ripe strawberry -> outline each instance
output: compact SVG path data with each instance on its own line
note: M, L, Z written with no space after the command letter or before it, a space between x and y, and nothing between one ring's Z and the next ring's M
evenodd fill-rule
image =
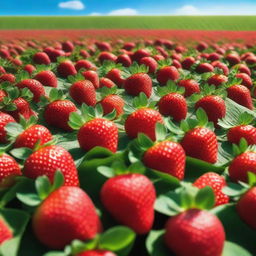
M208 72L213 72L214 70L214 68L211 64L207 63L203 63L199 64L196 68L196 72L200 74Z
M231 143L239 144L239 143L242 138L246 139L246 140L249 145L253 145L256 144L256 129L254 126L250 125L240 125L230 128L227 134L228 141Z
M10 156L4 153L0 155L0 187L8 187L13 184L14 179L17 175L18 176L22 175L21 170L17 162ZM0 237L1 239L1 235Z
M57 77L56 76L53 72L49 70L44 70L46 71L42 71L37 74L34 78L35 79L41 83L42 85L56 88L58 85Z
M52 140L54 138L53 137L50 131L44 126L35 124L24 130L16 139L14 145L15 148L18 148L25 147L33 149L36 143L40 140L40 145L42 145Z
M144 234L149 232L153 224L154 218L154 205L156 198L156 194L155 189L151 181L145 176L141 174L124 174L114 177L113 177L106 181L101 190L101 200L104 206L117 221L133 229L136 233L140 234ZM134 214L126 214L131 211Z
M209 47L207 43L205 42L200 42L196 47L196 49L200 52L204 51L205 50Z
M171 116L174 120L178 122L186 118L187 112L187 104L185 99L181 94L177 93L173 92L175 93L170 93L164 96L160 99L158 103L159 111L163 116Z
M154 58L150 57L143 57L140 61L140 65L144 65L143 64L148 67L149 71L148 69L148 73L155 73L157 69L158 65L157 61Z
M129 67L132 63L132 61L129 55L127 54L122 54L118 56L116 60L116 63L120 63L125 67Z
M187 80L180 80L178 83L178 85L185 88L185 90L184 97L188 97L195 93L199 93L200 92L200 88L198 83L194 80L190 79L185 79Z
M236 206L237 211L241 219L251 227L251 228L256 229L256 222L255 218L256 210L256 187L253 187L250 189L241 197Z
M57 66L57 71L60 77L66 78L71 75L76 75L77 73L77 72L73 63L69 60L66 60L62 62Z
M137 51L133 53L132 58L132 60L138 63L139 63L142 58L145 57L149 57L150 55L150 53L145 49L141 49L137 50Z
M100 88L104 87L111 88L115 86L115 83L111 80L107 78L103 77L104 78L101 78L99 82L99 86Z
M143 156L143 160L142 160L145 165L150 168L167 173L181 180L184 178L185 164L185 153L182 147L178 143L170 141L164 141L157 143L146 151Z
M245 73L249 76L251 76L251 71L249 67L245 64L240 63L236 65L235 68L238 68L239 73Z
M47 105L44 111L44 118L47 124L52 126L58 128L68 131L72 131L72 129L68 124L70 114L77 111L77 109L74 103L68 100L56 100Z
M86 104L90 106L94 106L96 103L96 92L95 88L92 83L88 80L84 80L82 81L78 81L74 83L73 84L70 88L69 91L70 95L74 101L75 101L79 104L85 103Z
M114 53L106 52L101 52L98 57L98 59L102 65L104 61L110 61L115 62L117 58L116 55L112 54Z
M221 256L224 245L225 237L225 232L222 224L218 218L211 213L204 210L194 209L190 209L182 213L169 219L166 225L165 242L169 249L170 249L176 254L174 255L185 256L190 255L192 251L193 255L202 256Z
M94 71L93 70L89 70L82 73L82 74L86 80L87 80L91 81L93 85L95 88L96 89L100 88L99 87L99 78L98 74Z
M83 60L78 60L75 65L76 70L79 71L80 69L84 69L89 70L97 68L95 66L95 65L88 60L81 59Z
M117 117L123 114L123 110L125 103L123 99L118 95L111 94L103 98L100 102L101 105L103 109L104 115L106 115L110 113L115 109L116 111L116 117Z
M3 74L7 73L6 72L6 71L3 66L0 65L0 75Z
M62 45L62 50L66 52L72 52L74 50L74 46L72 42L70 41L65 41L67 42L63 42Z
M221 56L219 56L221 55L215 52L210 54L209 55L207 59L207 60L211 61L215 61L219 60Z
M75 256L115 256L117 255L112 252L104 250L88 250L90 251L86 251L82 253L80 253L77 255Z
M224 58L229 62L230 66L233 66L239 63L240 63L241 60L240 59L239 55L235 53L231 53L229 54Z
M33 101L38 102L40 101L40 97L45 96L45 90L42 84L38 81L34 79L25 79L15 85L20 89L27 88L33 93Z
M87 151L88 151L97 146L105 147L106 148L113 152L117 152L118 136L118 128L113 122L103 118L96 118L87 122L79 129L77 137L81 148L82 148Z
M117 86L121 88L123 85L125 81L122 77L121 70L117 68L115 68L111 69L106 75L106 79L107 78L113 81Z
M191 67L195 62L195 58L193 57L186 57L181 63L183 69L189 70Z
M229 73L229 68L223 63L219 61L215 61L211 63L214 68L218 68L222 70L224 75L227 76Z
M14 75L12 74L6 73L1 75L0 76L0 83L7 81L7 82L14 83L16 79Z
M226 182L223 176L221 176L216 173L212 172L208 172L199 177L193 184L195 186L200 189L205 188L203 187L209 186L213 189L215 196L215 206L216 206L228 203L229 201L229 197L222 192L222 189L226 186Z
M251 96L250 92L248 88L242 85L233 85L227 89L228 94L228 98L232 99L234 101L239 104L252 110L253 109L253 105Z
M240 181L247 182L247 173L250 172L256 173L256 153L254 152L247 151L235 157L231 163L230 164L228 170L230 178L232 181L236 182Z
M33 61L37 64L41 64L48 65L52 62L51 61L48 55L44 52L37 52L33 57Z
M216 87L221 85L222 84L226 83L228 80L228 78L224 75L220 74L216 74L212 76L207 80L209 81L207 81L209 85L215 85Z
M169 80L175 81L176 80L179 78L179 73L175 66L166 66L157 71L157 80L160 84L161 85L166 85Z
M198 101L197 102L195 106L196 109L201 108L205 111L208 117L208 120L214 123L215 127L217 126L218 120L224 118L226 114L226 109L225 102L221 97L214 95L208 95L210 96L205 96Z
M79 182L78 178L77 171L74 161L70 153L63 148L55 145L43 147L36 151L31 154L26 160L24 165L23 174L28 177L34 179L40 176L45 175L49 178L52 183L53 181L55 172L58 170L62 172L64 176L65 180L65 185L70 186L78 186Z
M80 55L84 58L89 58L90 56L89 52L83 49L81 50L80 51Z
M137 73L132 75L126 79L124 84L124 88L127 94L135 96L139 95L141 92L145 93L148 98L151 96L152 90L152 81L150 77L150 76L145 73L141 72L142 73Z
M157 111L153 109L147 108L140 108L128 116L125 122L125 130L127 135L131 138L136 138L139 133L143 133L147 135L148 137L154 141L156 138L155 133L155 129L156 123L163 123L163 119L160 113Z
M244 73L238 73L237 75L236 73L236 78L242 79L242 80L241 84L245 86L250 89L251 87L252 89L253 83L251 78L248 74Z
M217 138L214 132L207 128L202 127L198 127L193 129L186 133L181 142L181 144L185 151L187 156L193 157L210 163L214 163L217 161L218 145Z
M36 70L35 66L31 65L32 64L27 64L23 69L29 73L29 75L33 75L31 74Z
M81 188L70 186L63 186L51 193L42 203L37 209L33 217L33 229L37 238L44 244L49 247L55 249L62 249L69 244L75 239L83 240L84 241L93 239L100 230L100 221L93 203L86 193Z
M10 115L2 112L0 112L0 143L7 143L7 141L5 127L8 123L15 122L16 122L14 118Z
M3 219L1 216L0 221L0 245L1 245L6 241L11 240L9 239L13 238L13 234L11 229L10 228Z

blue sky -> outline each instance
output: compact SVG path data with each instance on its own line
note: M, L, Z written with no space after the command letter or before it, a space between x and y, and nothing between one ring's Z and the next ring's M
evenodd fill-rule
M175 0L177 1L169 0L113 0L0 0L0 15L256 15L256 0L216 0L212 1L202 0Z

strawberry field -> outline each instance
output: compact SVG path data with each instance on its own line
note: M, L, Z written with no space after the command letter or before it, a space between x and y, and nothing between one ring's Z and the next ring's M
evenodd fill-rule
M62 40L64 31L49 35L47 31L17 32L14 37L10 31L2 32L0 47L0 242L0 256L171 256L256 256L256 114L255 110L256 86L256 60L255 35L249 32L231 32L219 37L216 31L209 32L177 31L172 34L174 40L156 39L159 32L142 30L139 39L137 31L114 31L110 41L107 29L102 35L100 30L89 33L94 37L79 39L75 31L66 31L66 36L74 40ZM171 31L161 32L168 39ZM185 39L191 36L190 43ZM243 33L243 40L238 40Z

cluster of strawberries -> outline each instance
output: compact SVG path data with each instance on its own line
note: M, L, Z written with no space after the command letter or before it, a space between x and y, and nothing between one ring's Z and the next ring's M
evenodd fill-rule
M24 255L22 248L27 233L33 234L33 238L40 242L42 255L79 256L172 255L220 256L233 250L247 251L242 255L253 255L256 251L239 243L227 246L232 237L226 231L225 221L217 217L217 212L232 208L242 224L251 230L256 229L256 134L254 109L256 66L255 46L249 45L237 48L235 44L212 45L202 42L193 47L187 47L168 40L159 39L154 41L124 42L120 40L113 42L98 41L88 44L84 41L46 42L27 41L11 42L0 45L0 247L0 254L6 256ZM26 214L22 228L17 228L13 215ZM52 249L60 251L48 252ZM25 255L40 255L35 253Z

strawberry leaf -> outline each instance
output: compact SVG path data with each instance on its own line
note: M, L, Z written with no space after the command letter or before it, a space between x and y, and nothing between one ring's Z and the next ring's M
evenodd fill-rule
M97 169L98 172L104 176L108 178L111 178L115 176L115 170L114 172L113 168L105 166L99 166Z
M205 187L199 190L195 198L195 205L200 209L209 209L213 208L213 207L215 203L215 196L212 188L208 186Z
M45 176L41 176L36 179L35 184L36 190L40 199L43 200L48 196L51 190L51 184L48 177L44 175Z
M14 149L10 151L11 155L12 155L16 158L18 159L25 160L33 153L32 149L24 147L22 148L20 148Z

